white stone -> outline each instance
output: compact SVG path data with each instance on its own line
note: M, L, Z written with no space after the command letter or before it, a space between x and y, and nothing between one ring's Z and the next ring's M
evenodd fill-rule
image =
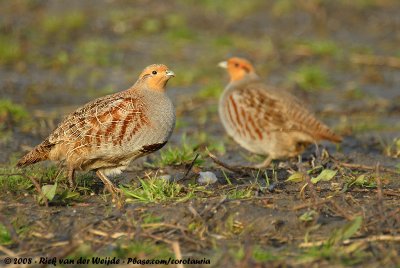
M198 183L203 184L213 184L217 182L218 180L216 176L213 172L205 171L207 172L201 172L199 173L200 175L198 179Z

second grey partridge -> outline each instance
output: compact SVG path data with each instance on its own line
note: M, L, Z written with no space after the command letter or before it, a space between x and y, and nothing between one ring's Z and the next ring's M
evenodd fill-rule
M230 77L230 81L221 95L219 102L219 116L226 131L239 145L251 152L267 156L265 161L253 167L258 168L265 168L274 160L297 156L303 152L307 145L323 140L328 140L334 142L339 142L343 139L334 133L305 108L299 100L287 92L269 87L262 83L250 62L245 59L234 57L219 64L221 68L226 68Z
M134 85L125 91L105 96L88 103L67 116L49 136L40 144L19 160L17 166L22 167L44 160L63 161L68 169L69 182L73 186L75 169L85 171L94 170L113 196L119 191L112 183L107 176L121 173L133 160L162 148L167 142L175 126L175 111L171 101L165 92L167 82L174 74L167 66L160 64L154 64L145 68Z

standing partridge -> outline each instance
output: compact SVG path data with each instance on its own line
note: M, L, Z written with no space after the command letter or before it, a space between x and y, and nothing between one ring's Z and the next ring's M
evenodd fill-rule
M120 174L129 164L133 160L162 148L167 143L175 125L175 112L172 102L165 93L167 81L175 74L162 64L154 64L145 68L134 85L125 91L105 96L88 103L67 116L58 126L51 135L18 161L17 166L22 167L44 160L63 161L68 169L68 176L71 187L73 185L75 170L89 171L93 169L114 197L119 191L106 176Z
M245 59L235 57L218 64L221 68L226 68L231 80L224 90L219 101L219 116L228 134L245 149L256 154L267 155L266 161L253 167L258 168L265 168L274 160L296 156L302 153L307 145L323 140L327 140L335 142L340 142L342 138L334 133L324 124L314 117L302 104L298 99L288 93L281 90L271 88L262 83L250 62Z

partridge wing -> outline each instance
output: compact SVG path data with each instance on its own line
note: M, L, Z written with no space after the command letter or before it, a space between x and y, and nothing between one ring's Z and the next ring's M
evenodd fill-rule
M233 92L229 99L230 105L233 109L235 121L242 131L249 135L261 139L269 133L278 131L285 132L292 132L297 131L305 133L317 139L322 138L326 138L335 134L326 126L318 120L295 98L289 94L275 89L267 88L263 83L251 83Z
M141 98L137 97L122 95L109 95L91 102L80 108L66 117L65 119L49 137L49 141L55 144L63 142L73 144L77 147L100 147L112 144L114 145L121 144L125 141L130 140L138 130L148 123L148 119L146 115L143 103Z

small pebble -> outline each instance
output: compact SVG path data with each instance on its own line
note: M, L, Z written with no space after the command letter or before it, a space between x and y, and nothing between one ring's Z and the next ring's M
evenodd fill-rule
M198 183L201 184L213 184L217 182L218 180L216 176L213 172L205 171L207 172L201 172L199 173L200 175L198 179Z

